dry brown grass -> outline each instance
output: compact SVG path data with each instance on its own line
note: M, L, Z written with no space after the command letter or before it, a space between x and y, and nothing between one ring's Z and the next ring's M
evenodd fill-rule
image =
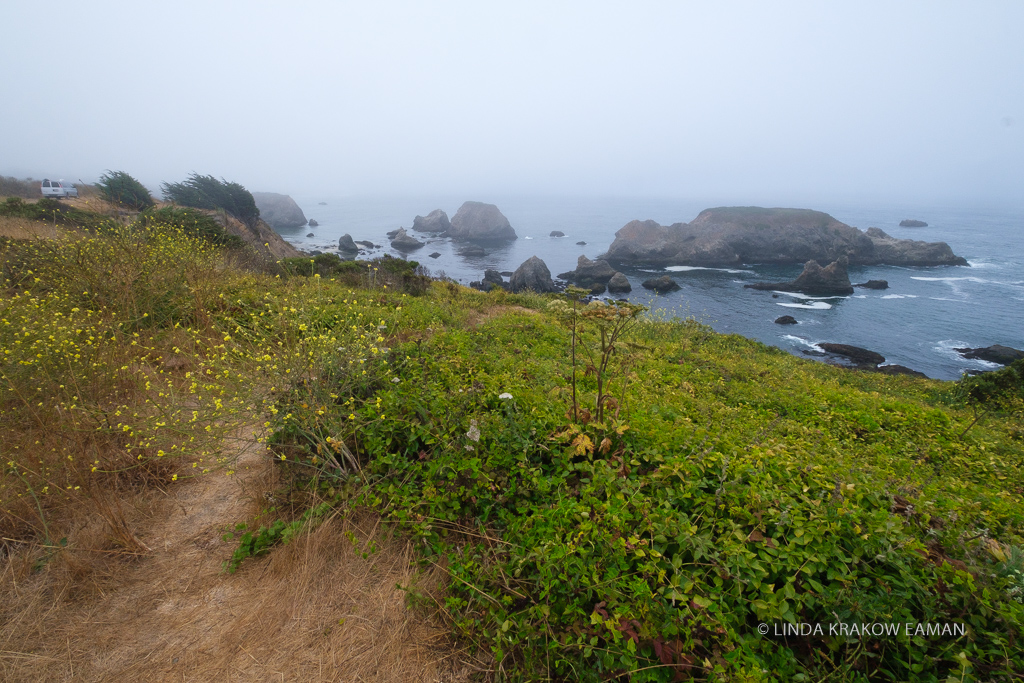
M422 609L408 609L405 595L395 584L412 585L434 605L444 584L441 570L420 573L414 566L411 542L394 536L370 512L334 518L264 558L248 560L235 575L224 574L220 568L234 546L221 539L225 529L251 518L278 484L274 465L260 448L253 445L240 454L236 476L214 474L161 491L152 489L119 503L127 529L139 544L128 550L99 511L82 515L66 550L24 548L4 562L0 592L0 679L7 681L271 681L464 681L476 667L450 640L447 631ZM53 553L40 572L32 568L46 551ZM360 554L372 540L379 550L364 559ZM345 532L355 534L355 546Z
M54 239L66 233L66 228L43 222L17 217L0 216L0 237L5 237L17 239L28 239L39 238Z

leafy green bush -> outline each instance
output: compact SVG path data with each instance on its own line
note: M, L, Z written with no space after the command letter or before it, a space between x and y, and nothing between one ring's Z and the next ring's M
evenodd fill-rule
M148 190L136 179L124 171L107 171L100 178L97 184L101 197L110 202L136 210L143 210L154 206L154 202Z
M242 185L224 180L218 180L212 176L202 176L193 172L187 180L177 183L162 183L161 188L164 196L173 203L190 207L211 210L222 210L251 227L255 227L260 214L253 197Z

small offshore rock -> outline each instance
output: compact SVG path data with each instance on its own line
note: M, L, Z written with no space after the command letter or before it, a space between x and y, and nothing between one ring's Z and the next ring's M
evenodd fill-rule
M429 233L441 233L446 232L451 228L451 224L447 215L442 209L436 209L425 216L421 216L417 215L414 219L412 229L415 231Z
M1019 350L1014 348L996 344L988 347L972 348L955 348L954 350L959 353L965 358L970 359L977 359L1004 365L1009 365L1018 360L1024 358L1024 351Z
M610 280L608 281L607 286L609 293L626 293L631 291L632 289L631 285L627 277L622 272L616 272Z
M564 237L565 233L561 231L555 230L554 230L550 232L549 236L552 237Z
M380 248L380 245L377 245L370 241L366 240L361 240L353 242L358 245L362 245L368 249Z
M858 366L865 366L874 367L885 362L885 358L880 354L863 348L850 345L833 343L821 343L817 345L825 351L829 353L842 356L849 359Z
M311 232L307 234L306 237L313 237L315 236L314 233Z
M776 324L785 325L797 324L798 322L795 318L789 315L785 315L778 318L774 321Z
M486 255L486 252L483 247L477 246L469 246L459 251L459 255L466 257L481 257Z
M434 252L428 255L431 258L435 259L440 257L442 255L438 252Z
M856 288L862 288L878 290L884 290L888 288L888 282L885 280L870 280L866 282L858 284L851 285Z
M795 292L823 296L831 296L848 295L854 292L847 273L848 258L844 255L823 268L814 260L807 261L802 272L795 281L779 283L759 283L747 284L743 287L758 290L771 290Z
M888 375L904 375L927 379L927 375L921 372L896 364L890 365L881 365L875 368L876 371Z
M540 293L557 291L548 268L544 261L534 255L518 267L512 276L509 284L512 291L517 293L528 290Z
M404 228L399 227L401 228L386 232L386 235L388 239L394 239L398 234L400 230L404 230Z
M900 222L900 227L928 227L928 223L923 221L912 219L905 219Z
M327 204L328 203L322 201L318 203L319 205L326 206Z
M358 252L358 248L354 242L350 234L346 233L339 238L339 251L351 253Z
M585 245L588 243L584 241L579 241L575 244L580 245Z
M662 294L682 289L670 276L665 275L658 278L653 278L645 281L641 284L645 288L656 292Z
M569 282L572 282L583 288L590 288L596 284L605 284L610 281L617 271L604 260L592 260L581 254L578 259L576 270L559 274L558 277Z
M311 227L318 227L319 223L314 219L310 219L307 224Z
M423 247L424 243L411 236L402 227L391 241L392 248L402 251L411 251Z
M501 273L493 269L486 269L484 273L483 282L487 283L491 283L502 287L506 286Z

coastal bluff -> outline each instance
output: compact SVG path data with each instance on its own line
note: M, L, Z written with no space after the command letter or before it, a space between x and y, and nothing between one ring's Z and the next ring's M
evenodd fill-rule
M811 261L830 263L845 255L850 265L892 265L909 266L968 265L965 259L954 254L946 243L896 239L874 227L865 232L843 223L826 213L807 209L744 207L722 207L703 210L692 222L663 226L652 220L630 222L620 229L608 251L600 257L614 266L735 266L747 263L782 264L801 264Z
M289 195L269 192L253 192L251 193L262 218L267 224L276 229L296 228L307 224L307 220L298 204Z

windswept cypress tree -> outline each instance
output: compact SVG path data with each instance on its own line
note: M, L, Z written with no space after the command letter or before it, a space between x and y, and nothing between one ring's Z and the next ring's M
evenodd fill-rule
M179 205L208 210L223 210L253 228L259 217L259 210L251 193L238 183L219 180L212 176L203 176L193 172L186 181L178 183L162 183L161 188L164 196L170 201Z

